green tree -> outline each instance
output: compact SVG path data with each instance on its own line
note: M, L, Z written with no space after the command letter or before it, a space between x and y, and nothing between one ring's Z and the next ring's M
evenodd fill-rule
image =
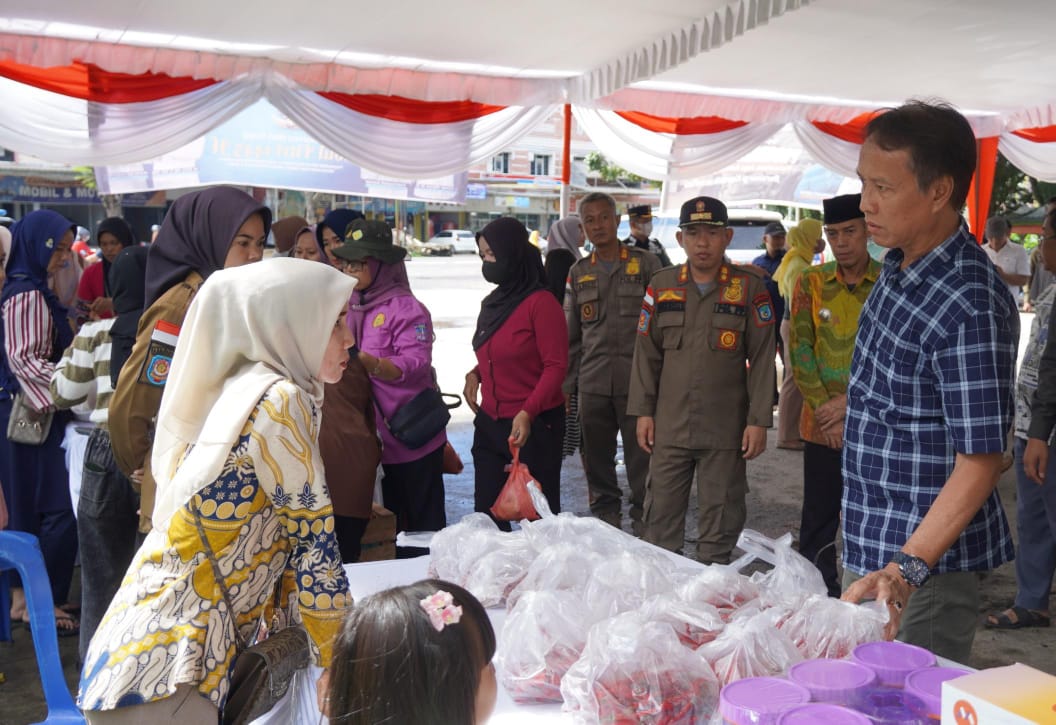
M598 174L603 181L609 184L615 184L624 181L639 184L643 182L643 178L631 173L619 166L608 161L605 156L598 152L589 152L586 157L587 167L592 171Z
M105 212L108 217L122 216L122 196L119 194L102 194L98 196ZM95 174L94 167L86 166L80 166L73 169L77 181L84 187L94 192L98 192L98 187Z

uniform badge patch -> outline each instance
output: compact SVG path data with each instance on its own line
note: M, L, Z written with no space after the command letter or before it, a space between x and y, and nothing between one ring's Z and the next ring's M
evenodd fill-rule
M146 380L149 384L156 386L164 386L167 380L167 376L171 367L171 359L162 355L155 355L150 360L147 366L145 374Z
M646 291L643 298L643 308L646 309L652 310L655 303L653 288L650 286L646 288Z
M638 258L635 257L630 259L627 263L626 268L626 275L638 275L640 272L640 266Z
M729 282L727 286L723 286L720 299L724 302L733 303L741 303L744 298L743 278L734 276Z
M415 336L417 341L422 342L426 342L428 337L427 330L427 326L424 324L417 324L415 327Z
M640 314L638 326L638 333L641 335L649 335L651 316L651 311L643 307Z
M686 290L677 288L667 288L665 289L659 289L657 298L658 302L686 302Z
M594 303L589 302L581 305L581 322L589 322L595 320L597 316L597 310Z
M665 301L657 303L656 310L657 314L668 312L684 312L686 307L686 303L678 301Z
M719 329L718 344L719 349L728 350L733 350L737 349L740 336L740 331Z
M375 328L381 327L385 322L386 318L384 314L379 312L373 319L372 326Z
M713 308L714 314L728 314L740 316L742 317L746 315L746 311L744 305L737 305L726 303L715 303Z
M757 326L762 327L768 326L774 324L774 314L771 300L768 294L760 294L755 297L752 302L755 312L755 322Z
M162 388L166 383L176 345L177 335L169 331L170 327L178 333L180 328L170 323L159 322L153 331L148 346L147 353L138 378L139 383Z

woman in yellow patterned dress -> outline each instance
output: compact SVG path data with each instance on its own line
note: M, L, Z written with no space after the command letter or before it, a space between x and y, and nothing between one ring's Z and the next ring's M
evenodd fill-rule
M270 263L214 272L196 296L180 334L159 414L152 466L158 485L153 531L146 538L89 646L80 686L79 703L90 723L215 722L228 694L230 672L239 641L251 639L265 610L272 630L289 622L303 622L320 665L327 667L345 609L352 604L334 533L332 509L318 449L319 412L324 384L340 380L353 341L343 318L356 280L326 266L298 259L279 259ZM207 553L207 540L224 581L219 583Z

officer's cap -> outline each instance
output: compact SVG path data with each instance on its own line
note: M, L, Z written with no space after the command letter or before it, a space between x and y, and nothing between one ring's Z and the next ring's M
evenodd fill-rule
M726 226L728 222L728 212L724 203L711 197L701 196L689 200L683 204L680 211L679 226L683 227L695 224L703 224L711 226Z

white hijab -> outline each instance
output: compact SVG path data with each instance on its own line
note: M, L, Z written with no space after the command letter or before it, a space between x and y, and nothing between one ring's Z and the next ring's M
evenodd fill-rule
M203 285L190 306L178 340L160 407L151 463L158 489L153 516L155 527L164 530L171 516L200 490L215 481L254 408L272 385L286 378L321 404L325 385L316 378L335 323L346 308L356 281L329 266L308 260L281 258L262 264L253 264L214 272ZM176 471L175 467L189 445L195 446Z

